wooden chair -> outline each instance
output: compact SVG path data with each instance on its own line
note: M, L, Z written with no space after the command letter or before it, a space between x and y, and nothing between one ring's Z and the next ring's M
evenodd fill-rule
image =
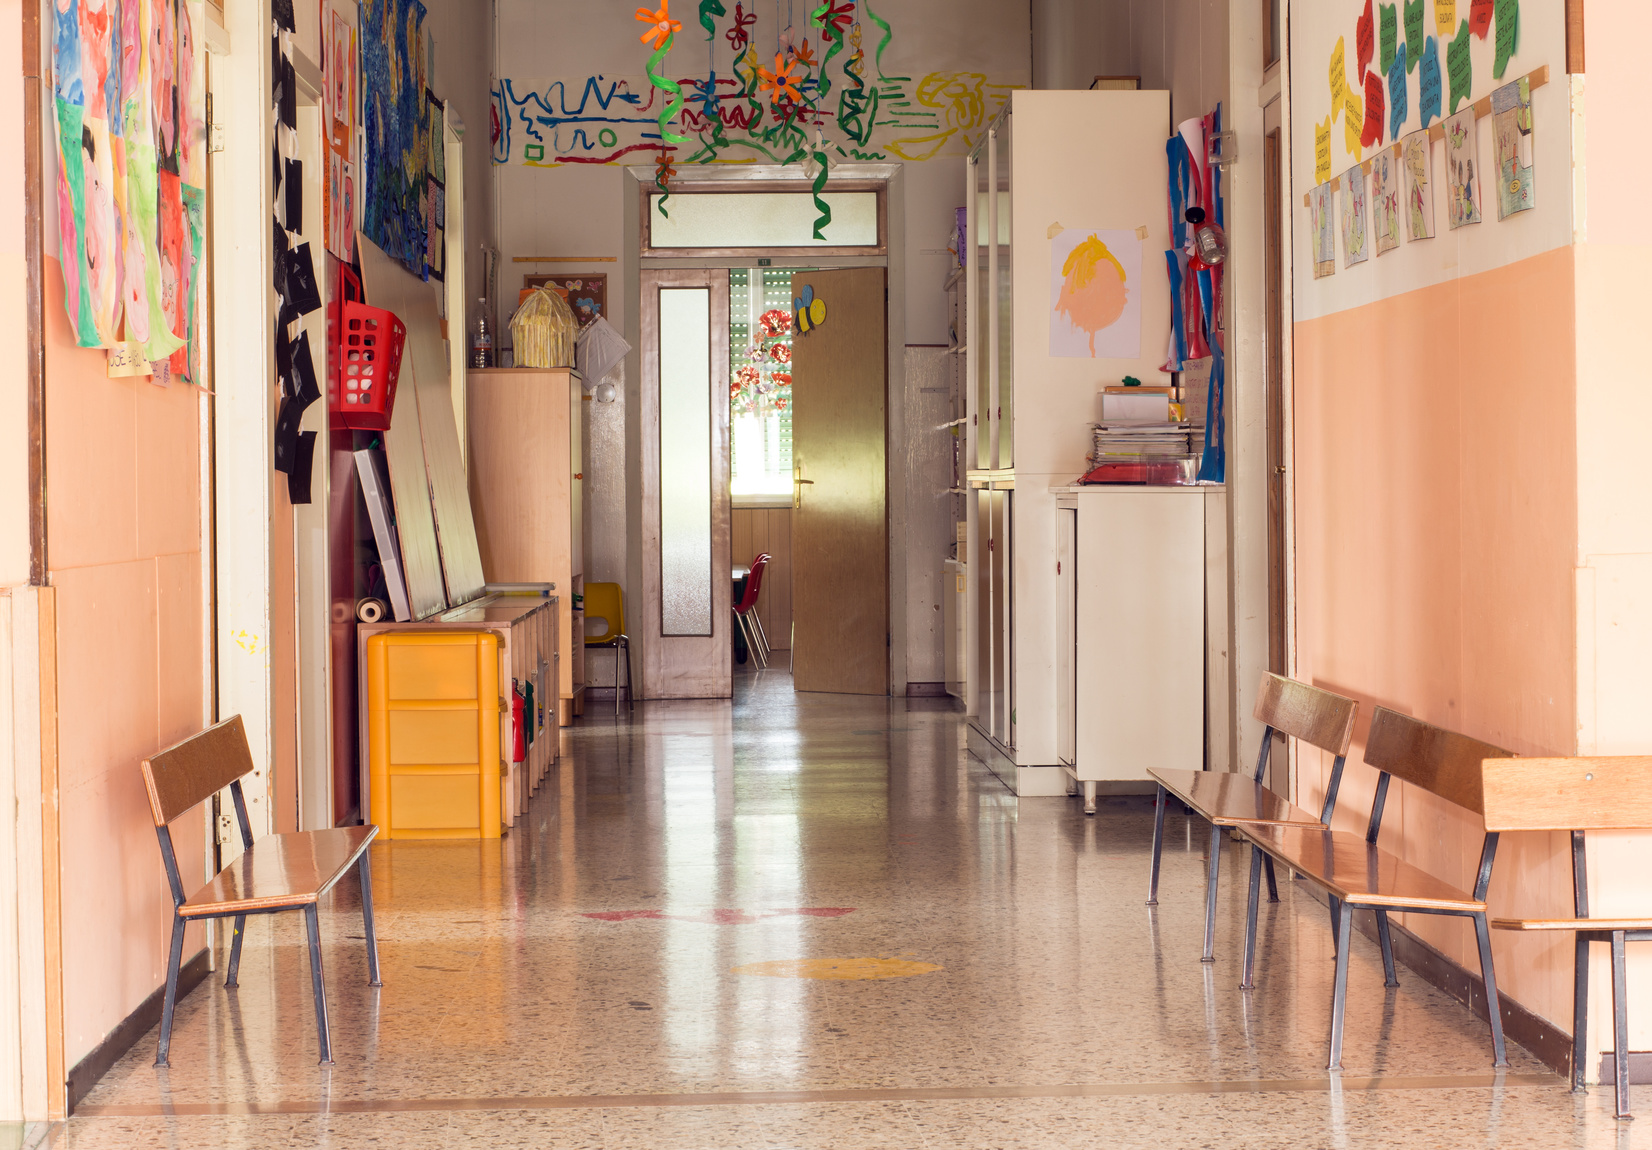
M1233 772L1181 771L1150 768L1148 774L1158 783L1151 863L1148 905L1156 905L1167 795L1172 795L1211 825L1207 881L1203 962L1213 961L1214 928L1221 841L1225 828L1244 823L1328 824L1333 813L1357 707L1356 701L1275 674L1263 673L1253 716L1265 724L1255 773L1249 778ZM1276 733L1297 738L1336 755L1324 804L1317 817L1262 785ZM1271 860L1266 861L1270 898L1277 902L1276 881Z
M192 920L235 918L226 987L236 987L246 916L302 909L306 922L321 1065L332 1063L317 912L317 901L354 866L359 871L370 986L381 986L373 917L368 845L379 829L372 825L268 836L254 843L240 779L254 769L240 716L235 716L145 759L142 769L175 908L156 1067L167 1067L185 929ZM245 851L200 890L186 899L168 824L227 786L231 791Z
M1484 806L1488 832L1569 830L1571 838L1574 904L1573 918L1497 919L1490 924L1497 930L1574 932L1575 936L1572 1091L1583 1091L1588 1047L1586 1043L1590 943L1601 942L1610 945L1612 965L1616 1117L1629 1119L1629 1065L1625 943L1652 941L1652 916L1590 918L1585 835L1590 830L1652 830L1652 757L1487 760L1483 765Z
M1366 835L1313 827L1244 823L1237 829L1253 843L1242 988L1253 987L1260 868L1268 857L1327 890L1335 938L1336 966L1331 1023L1329 1069L1340 1070L1353 909L1361 905L1375 911L1387 987L1397 986L1388 915L1395 911L1468 917L1474 921L1488 1007L1496 1067L1507 1065L1486 912L1486 899L1498 838L1496 831L1485 834L1474 891L1466 893L1377 846L1390 779L1396 777L1482 815L1481 761L1512 756L1510 752L1378 706L1374 714L1363 760L1380 771Z

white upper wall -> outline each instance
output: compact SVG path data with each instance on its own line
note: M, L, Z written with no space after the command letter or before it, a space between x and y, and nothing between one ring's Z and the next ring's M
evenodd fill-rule
M1330 61L1339 38L1343 40L1349 86L1357 85L1355 35L1364 0L1317 0L1292 6L1290 23L1292 84L1291 163L1294 252L1294 315L1300 322L1518 261L1572 243L1571 102L1566 66L1563 5L1526 2L1521 6L1519 43L1502 80L1492 79L1495 29L1483 40L1471 37L1472 101L1547 64L1549 83L1532 92L1535 208L1499 222L1494 188L1482 196L1482 222L1451 231L1447 217L1444 140L1431 143L1436 236L1430 240L1402 241L1398 248L1347 269L1338 228L1336 274L1315 281L1310 216L1302 197L1315 186L1315 126L1331 114ZM1340 115L1331 125L1331 175L1336 178L1379 149L1361 149L1357 156L1348 151ZM1407 76L1408 112L1399 137L1420 129L1419 68ZM1477 143L1481 171L1494 169L1491 118L1478 121ZM1437 47L1443 72L1442 118L1451 116L1446 47L1456 32ZM1435 35L1434 3L1426 4L1425 31ZM1458 3L1459 17L1467 15L1467 2ZM1384 124L1384 146L1394 143Z

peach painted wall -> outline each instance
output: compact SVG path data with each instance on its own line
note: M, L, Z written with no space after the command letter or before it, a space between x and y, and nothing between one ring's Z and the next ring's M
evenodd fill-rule
M61 265L45 260L49 576L57 594L65 1056L68 1067L80 1060L164 981L172 912L169 894L139 768L139 759L203 726L203 661L199 455L200 390L187 386L159 387L145 378L109 379L102 351L75 348L64 310ZM204 854L203 818L189 815L174 825L174 838L186 886L200 885ZM186 960L204 944L199 927L186 937Z
M1572 565L1576 539L1572 249L1562 248L1488 272L1413 291L1295 325L1298 677L1361 699L1358 760L1372 705L1381 704L1527 755L1572 753L1575 743ZM1386 804L1384 845L1427 870L1471 890L1481 845L1482 820L1414 788L1398 785ZM1570 883L1561 836L1512 836L1500 851L1490 893L1494 912L1520 914L1565 903ZM1493 940L1500 981L1511 996L1555 1021L1570 1018L1569 952L1500 935ZM1472 931L1465 921L1405 915L1405 925L1465 966L1478 968ZM1375 772L1351 761L1340 796L1337 826L1363 830L1374 791ZM1298 799L1317 809L1329 763L1303 754Z

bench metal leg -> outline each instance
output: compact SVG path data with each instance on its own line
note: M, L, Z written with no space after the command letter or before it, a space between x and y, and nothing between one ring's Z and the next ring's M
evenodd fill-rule
M1161 784L1157 789L1155 804L1154 829L1152 844L1149 898L1146 905L1153 906L1158 904L1157 895L1159 879L1165 814L1168 802L1168 794Z
M1328 1070L1341 1071L1341 1062L1346 1004L1347 982L1351 943L1352 906L1338 901L1337 928L1337 951L1332 1008L1329 1061Z
M1389 916L1387 911L1379 908L1375 910L1379 939L1385 974L1385 986L1391 988L1399 986L1396 974L1391 939Z
M225 984L226 988L238 988L238 972L245 929L246 915L237 915L234 919L231 952Z
M1253 844L1251 848L1251 864L1248 891L1243 977L1240 985L1242 989L1249 989L1254 987L1254 963L1260 890L1260 874L1264 860L1271 863L1271 858L1265 855Z
M1222 844L1222 827L1212 824L1211 831L1207 876L1206 909L1202 962L1214 962L1214 928L1217 904L1218 878Z
M171 939L158 1050L154 1065L158 1068L169 1068L169 1049L175 1011L186 920L175 915Z
M1270 903L1279 903L1279 897L1273 857L1263 854L1263 863L1266 877Z
M1623 1122L1632 1119L1629 1109L1629 1062L1625 950L1625 931L1613 931L1611 937L1615 1071L1615 1117Z
M320 1052L320 1065L331 1065L330 1036L325 992L317 907L312 903L304 908L308 938L315 1012L317 1021Z
M382 987L373 908L369 850L363 850L358 863L358 871L369 973L369 986Z
M1340 955L1340 948L1338 940L1339 922L1339 913L1342 903L1336 896L1328 894L1328 905L1330 917L1334 959Z
M1572 1062L1572 1092L1577 1093L1585 1092L1587 1049L1586 1044L1588 1013L1590 940L1580 933L1575 941L1574 994L1574 1040Z
M1483 977L1486 991L1488 1012L1494 1048L1494 1066L1507 1067L1507 1058L1501 1016L1500 997L1496 985L1487 914L1481 913L1473 916L1475 925Z

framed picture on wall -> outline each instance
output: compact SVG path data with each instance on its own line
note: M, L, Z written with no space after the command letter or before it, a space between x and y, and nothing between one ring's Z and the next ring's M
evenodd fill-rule
M540 286L549 286L566 300L582 328L600 315L606 318L606 273L584 274L528 274L523 277L523 287L519 300L524 299L529 291Z

